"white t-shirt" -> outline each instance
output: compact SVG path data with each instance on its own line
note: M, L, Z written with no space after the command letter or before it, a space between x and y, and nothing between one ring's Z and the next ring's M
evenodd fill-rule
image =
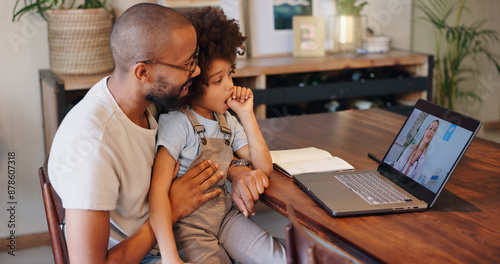
M165 114L161 114L158 122L159 124L157 146L162 146L166 147L172 157L180 162L179 170L177 177L184 174L191 164L201 151L199 135L195 131L187 116L183 113L179 111L173 111ZM224 113L228 127L232 131L232 135L230 139L232 150L235 152L248 144L247 138L243 128L239 123L237 119L228 112ZM190 110L195 116L200 124L205 127L205 136L208 138L224 138L224 134L220 131L218 120L212 120L202 117L194 111Z
M113 246L135 232L149 216L149 208L147 200L150 186L151 174L155 153L155 138L158 126L153 116L153 109L148 109L148 114L150 129L142 128L131 121L123 112L114 99L107 86L107 76L91 88L85 97L66 115L55 136L50 152L48 167L49 176L53 186L62 199L64 208L90 210L101 210L110 211L110 221L111 225L109 247Z

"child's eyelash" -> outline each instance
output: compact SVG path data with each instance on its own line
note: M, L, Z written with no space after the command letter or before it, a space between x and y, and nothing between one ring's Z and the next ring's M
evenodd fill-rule
M217 80L212 82L215 84L217 84L221 83L223 78L222 77ZM229 77L231 77L231 75L235 73L234 70L231 70L228 74Z

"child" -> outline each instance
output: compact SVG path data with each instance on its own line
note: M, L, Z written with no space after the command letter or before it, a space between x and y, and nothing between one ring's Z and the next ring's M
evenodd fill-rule
M228 20L222 10L207 7L200 9L193 9L185 12L186 17L193 23L198 35L200 77L194 78L188 94L182 101L187 107L160 116L157 146L158 150L152 182L150 196L150 211L151 223L159 244L163 262L174 263L180 262L171 243L174 233L179 255L183 261L197 263L231 263L231 259L240 263L286 263L284 246L274 240L269 234L247 217L253 209L253 203L269 184L268 179L272 171L272 164L270 154L259 128L253 112L253 94L250 89L234 86L231 77L235 67L236 53L244 53L244 42L246 38L241 35L238 24L233 20ZM250 160L255 170L248 176L237 175L232 179L232 197L225 186L226 176L213 187L221 190L219 197L207 202L185 218L181 219L170 230L168 214L171 205L168 199L168 189L173 175L183 175L186 170L205 160L210 160L219 166L219 173L231 172L234 167L230 166L234 152L239 159ZM230 108L237 114L242 124L226 110ZM243 213L232 207L233 201ZM240 160L235 164L242 165ZM250 203L248 197L253 199Z

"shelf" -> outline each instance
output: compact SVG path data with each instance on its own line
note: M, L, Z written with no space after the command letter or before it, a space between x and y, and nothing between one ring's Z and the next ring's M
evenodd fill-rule
M253 88L255 97L255 113L258 119L266 118L266 105L334 99L387 95L406 96L411 101L415 101L419 98L431 99L433 57L429 55L395 50L384 54L365 54L354 57L339 55L327 55L323 57L300 57L286 56L259 58L239 58L233 80L236 85ZM46 151L49 151L55 132L69 109L97 82L109 74L82 76L56 75L49 70L40 70L40 81L42 94ZM327 82L316 85L286 85L282 87L274 87L270 80L274 76L279 75L325 73L360 70L370 68L385 71L387 67L406 72L409 77L400 79L396 78L388 78L372 80L362 82L348 81Z
M256 90L254 93L255 99L255 104L263 104L270 105L275 104L290 103L330 99L338 99L370 96L381 95L416 92L427 92L427 77L415 77L400 80L398 79L391 79L375 80L364 82L344 82L304 86L304 87L295 86L272 88L268 88L264 90ZM405 86L404 92L400 87Z

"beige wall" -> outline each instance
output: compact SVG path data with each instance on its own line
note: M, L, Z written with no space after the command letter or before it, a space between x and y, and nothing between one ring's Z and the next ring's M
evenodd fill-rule
M484 70L478 82L468 82L465 86L476 91L483 98L483 102L479 104L463 105L458 107L457 110L477 118L483 121L495 121L500 119L500 76L496 73L493 65L485 64L482 66ZM498 13L500 10L500 1L490 0L476 0L472 1L468 1L468 5L469 11L463 12L463 20L469 25L474 21L485 18L488 18L488 28L496 30L500 32L500 20ZM412 35L412 50L430 54L434 53L435 48L432 29L429 24L418 19L422 14L414 7ZM496 47L497 54L499 54L500 47ZM471 62L471 67L474 67Z
M7 170L7 156L9 151L15 152L16 156L16 231L18 235L42 232L46 230L46 223L37 173L38 167L42 164L44 157L44 143L43 138L41 100L38 76L38 69L49 68L48 55L47 28L45 21L31 17L23 17L22 21L15 23L11 22L13 8L15 1L0 1L0 59L0 194L0 216L0 237L5 237L10 230L7 225Z
M16 155L16 201L16 234L21 235L42 232L46 230L45 218L36 171L43 161L44 153L41 101L38 70L49 68L46 23L39 18L25 17L19 22L11 23L11 17L14 1L0 1L0 49L1 53L0 70L0 194L0 210L1 214L0 223L0 237L6 237L8 232L6 215L7 203L6 197L7 183L6 163L8 151L14 151ZM500 86L499 76L492 73L486 75L486 79L491 78L489 85L486 101L479 107L470 108L466 110L483 120L499 120ZM475 0L471 9L475 17L489 17L493 21L490 25L500 31L498 13L500 6L499 1L491 0ZM412 46L415 51L428 53L432 53L434 49L430 29L422 24L413 22Z
M488 64L487 66L489 70L485 72L483 82L485 85L485 89L481 90L483 91L482 95L486 98L483 105L481 107L481 119L485 121L496 121L500 120L500 76L496 73L494 64ZM489 0L486 6L486 14L488 18L489 22L488 27L497 31L500 32L500 1L496 0ZM497 54L500 54L500 45L497 45L495 49Z

